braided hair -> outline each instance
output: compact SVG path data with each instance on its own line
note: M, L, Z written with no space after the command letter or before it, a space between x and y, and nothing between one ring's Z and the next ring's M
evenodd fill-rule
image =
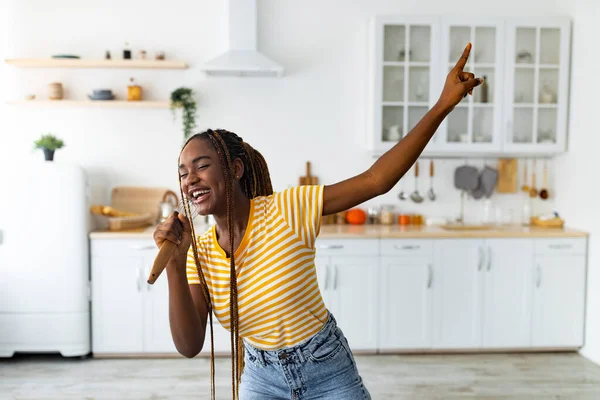
M233 161L239 158L244 164L244 172L240 180L241 189L249 200L259 196L267 196L273 193L269 171L263 156L235 133L220 129L216 130L209 129L192 136L187 140L182 149L193 139L201 139L209 141L217 152L225 179L227 224L230 248L230 325L232 369L232 394L234 400L238 398L239 390L239 384L244 366L244 347L239 335L239 326L237 278L235 269L233 219L235 206L234 201L234 176ZM214 400L215 390L214 347L212 317L212 306L207 284L202 271L197 251L196 236L192 223L192 246L197 272L201 282L202 290L209 312L211 336L211 399ZM191 220L192 214L190 204L186 201L184 207L186 217ZM185 199L180 180L181 199Z

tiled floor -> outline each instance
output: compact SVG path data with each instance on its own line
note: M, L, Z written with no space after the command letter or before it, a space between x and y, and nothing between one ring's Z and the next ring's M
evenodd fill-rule
M369 356L356 356L359 369L374 399L461 399L600 399L600 367L578 355L572 354L512 354ZM125 400L160 399L209 399L209 364L207 358L185 359L82 359L67 360L51 356L20 356L16 358L0 361L0 399L121 399ZM230 359L220 357L217 361L217 399L230 399Z

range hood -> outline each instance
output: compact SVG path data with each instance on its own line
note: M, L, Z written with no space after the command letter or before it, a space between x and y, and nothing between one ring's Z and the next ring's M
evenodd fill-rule
M284 70L282 66L257 51L257 13L256 0L226 0L228 30L228 47L227 51L204 64L202 68L209 76L242 76L265 77L279 77L283 75Z

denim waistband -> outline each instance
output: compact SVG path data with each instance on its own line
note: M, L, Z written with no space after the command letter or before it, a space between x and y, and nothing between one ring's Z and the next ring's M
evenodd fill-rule
M307 355L313 352L317 348L325 342L330 335L335 333L337 329L337 322L332 314L328 312L328 317L326 322L318 332L306 341L292 347L274 350L264 350L256 348L244 340L245 349L248 354L253 356L262 364L278 364L283 361L290 363L303 363Z

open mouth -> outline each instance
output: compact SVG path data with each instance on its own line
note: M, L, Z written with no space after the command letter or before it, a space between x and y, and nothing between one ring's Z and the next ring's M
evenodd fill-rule
M207 189L196 189L198 190L194 190L190 191L192 203L196 204L197 205L203 202L210 196L211 192L211 190Z

